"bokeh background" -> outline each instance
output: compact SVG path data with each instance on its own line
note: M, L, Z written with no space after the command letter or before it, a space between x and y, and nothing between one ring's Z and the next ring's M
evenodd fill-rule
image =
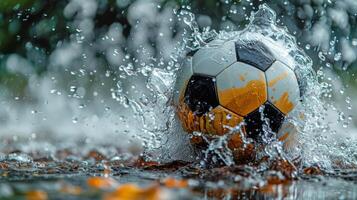
M48 70L50 62L51 53L66 42L80 38L75 38L77 33L83 31L92 36L94 40L104 35L111 27L121 33L116 36L126 40L133 37L137 25L142 22L136 20L150 21L152 25L150 32L143 33L142 41L153 38L156 32L154 22L164 23L165 19L156 19L164 12L171 12L165 8L187 9L196 14L197 20L201 28L208 26L216 30L235 30L243 28L246 23L251 12L257 9L260 4L266 3L276 11L280 23L288 28L291 33L295 35L300 45L306 49L311 57L316 61L319 54L322 61L328 60L329 66L319 66L320 62L314 62L316 69L320 67L330 67L337 73L342 74L346 81L356 86L356 81L349 77L356 71L356 53L357 39L356 22L357 2L352 0L294 0L290 1L284 0L271 1L257 0L205 0L190 1L184 0L151 0L147 1L133 0L91 0L87 1L81 0L50 1L38 0L2 0L0 4L0 41L2 80L14 75L5 63L12 54L25 59L31 64L23 68L28 69L16 69L23 72L40 74ZM155 10L144 10L152 4L157 6ZM102 55L96 55L99 59Z
M18 0L0 0L0 135L4 139L3 147L12 142L23 140L22 149L26 149L33 140L46 142L46 148L51 151L51 142L65 139L78 140L84 144L118 142L118 137L125 137L128 142L136 135L129 133L143 130L134 128L144 126L145 133L143 137L155 137L155 131L161 131L168 127L159 127L153 120L158 117L145 108L152 99L158 98L147 85L155 68L172 70L173 54L188 32L192 31L183 20L177 17L179 10L187 10L194 13L200 31L207 29L232 31L244 28L252 11L256 11L261 4L265 3L275 10L279 25L286 26L290 33L294 35L298 43L314 61L314 66L320 80L326 83L326 99L336 105L338 115L330 120L341 123L346 130L351 130L357 123L353 115L356 110L357 82L357 1L351 0L199 0L192 1L179 0ZM142 120L132 120L134 103L134 110L146 113ZM31 150L37 148L31 145Z

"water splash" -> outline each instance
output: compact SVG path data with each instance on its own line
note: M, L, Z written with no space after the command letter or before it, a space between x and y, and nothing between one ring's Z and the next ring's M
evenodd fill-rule
M266 5L261 5L256 13L250 17L250 22L246 28L241 31L229 32L222 31L218 33L206 30L200 33L196 32L198 30L191 13L190 18L190 24L185 17L186 22L193 31L192 39L187 41L193 44L189 49L196 49L206 44L202 38L206 39L212 37L225 41L234 39L251 38L260 35L267 37L274 41L271 45L277 44L276 50L283 55L287 53L292 59L286 61L296 68L296 73L301 81L302 88L304 96L300 105L288 116L287 121L296 128L295 144L292 149L286 152L283 151L282 144L272 137L268 127L265 128L265 135L270 135L265 139L266 143L265 152L272 158L279 156L292 160L298 158L301 163L301 167L318 166L324 169L329 170L346 167L350 167L356 164L356 160L350 156L357 142L347 138L337 142L336 138L339 132L338 128L333 126L326 120L326 116L335 114L330 112L331 108L336 109L331 102L324 100L324 96L329 96L331 91L326 88L326 82L318 80L319 74L323 76L323 72L318 71L318 74L314 71L312 61L303 50L298 45L295 38L288 31L286 27L281 27L276 24L276 13ZM221 137L216 140L212 141L206 153L213 152L217 154L226 164L231 165L233 161L228 161L224 158L231 153L227 152L222 154L221 149L226 149ZM281 50L286 48L287 52ZM337 119L342 117L335 116Z
M97 2L91 0L86 3L78 0L72 0L67 6L64 13L68 19L72 17L71 26L73 30L69 39L58 44L58 47L49 56L49 71L43 76L29 75L29 83L23 96L5 96L1 102L5 110L1 114L4 125L0 127L4 141L1 147L2 152L20 151L33 156L39 153L49 157L64 149L72 149L80 161L91 149L95 149L112 158L117 157L116 153L129 152L136 155L141 151L149 159L164 161L179 159L195 160L196 155L189 143L189 136L183 132L176 120L174 110L171 104L172 87L185 52L196 50L206 45L210 39L217 38L224 41L237 38L252 37L257 33L269 38L280 46L286 49L292 60L288 61L295 66L305 88L303 100L287 120L297 128L296 146L288 152L283 152L281 143L272 138L263 152L272 157L284 155L287 159L301 158L302 167L316 165L328 169L355 165L357 161L354 152L357 142L352 137L346 140L340 137L341 130L330 125L326 118L330 115L344 122L350 118L341 113L336 116L331 110L339 110L325 99L331 95L331 86L326 77L326 72L320 70L314 73L312 61L297 44L295 39L286 28L277 25L275 12L266 5L262 5L256 13L252 15L247 26L241 31L216 31L209 28L200 28L195 17L188 6L178 10L173 4L162 9L153 1L138 1L129 7L128 20L133 28L129 39L125 37L122 25L118 23L111 24L105 32L94 33L93 19L98 8ZM206 155L213 152L228 165L232 165L231 154L225 147L225 137L212 141ZM96 55L104 52L104 58L97 59ZM232 132L239 132L239 127L232 127ZM12 58L7 61L13 65ZM265 131L269 135L269 126ZM155 31L150 27L158 27ZM158 47L153 48L152 42ZM346 102L352 101L346 98ZM21 72L27 74L31 72Z

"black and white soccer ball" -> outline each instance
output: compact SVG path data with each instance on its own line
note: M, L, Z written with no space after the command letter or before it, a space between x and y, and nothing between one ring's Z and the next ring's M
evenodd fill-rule
M190 133L195 132L200 132L206 135L224 135L233 127L244 122L244 129L248 137L259 140L265 128L274 133L276 138L283 141L290 135L289 131L282 129L284 120L294 109L299 103L302 97L304 88L300 82L295 67L295 61L289 54L286 48L269 38L259 34L252 33L242 38L227 40L216 39L194 52L190 52L183 63L176 80L173 98L179 120L184 130Z

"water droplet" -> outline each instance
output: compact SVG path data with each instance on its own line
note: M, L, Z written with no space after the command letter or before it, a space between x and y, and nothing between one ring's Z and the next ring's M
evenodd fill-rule
M341 59L342 55L341 53L336 53L334 57L335 62L336 61L339 61Z
M215 118L215 114L211 113L209 113L209 119L213 121Z
M345 123L344 121L342 125L343 127L344 128L348 128L349 124L346 120Z
M347 119L349 120L347 121L352 121L353 119L352 115L349 115Z
M323 52L320 51L318 54L318 56L321 61L325 61L326 59L326 57L324 56Z
M226 117L226 119L230 120L232 117L232 115L231 114L227 114Z
M357 38L353 38L352 40L352 44L353 46L357 46Z
M339 112L338 117L338 122L341 122L345 120L346 118L344 112Z
M75 92L77 88L76 86L70 86L70 92Z
M73 117L72 119L72 123L76 124L77 122L78 124L78 118L77 117Z
M351 103L351 98L350 97L346 97L345 101L348 105L349 104Z

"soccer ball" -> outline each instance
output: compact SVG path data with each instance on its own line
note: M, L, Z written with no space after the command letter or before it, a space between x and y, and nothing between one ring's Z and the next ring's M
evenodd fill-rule
M206 136L220 136L226 134L230 129L244 122L244 134L254 140L259 141L265 128L276 134L276 138L284 142L290 133L281 130L285 117L294 109L301 99L303 90L296 72L294 61L285 48L273 40L262 35L252 33L242 38L225 41L218 39L211 41L197 51L189 52L179 71L174 89L173 99L179 121L186 132L200 132ZM228 145L233 148L242 145L240 136L235 135ZM203 142L199 138L195 138L194 143Z

